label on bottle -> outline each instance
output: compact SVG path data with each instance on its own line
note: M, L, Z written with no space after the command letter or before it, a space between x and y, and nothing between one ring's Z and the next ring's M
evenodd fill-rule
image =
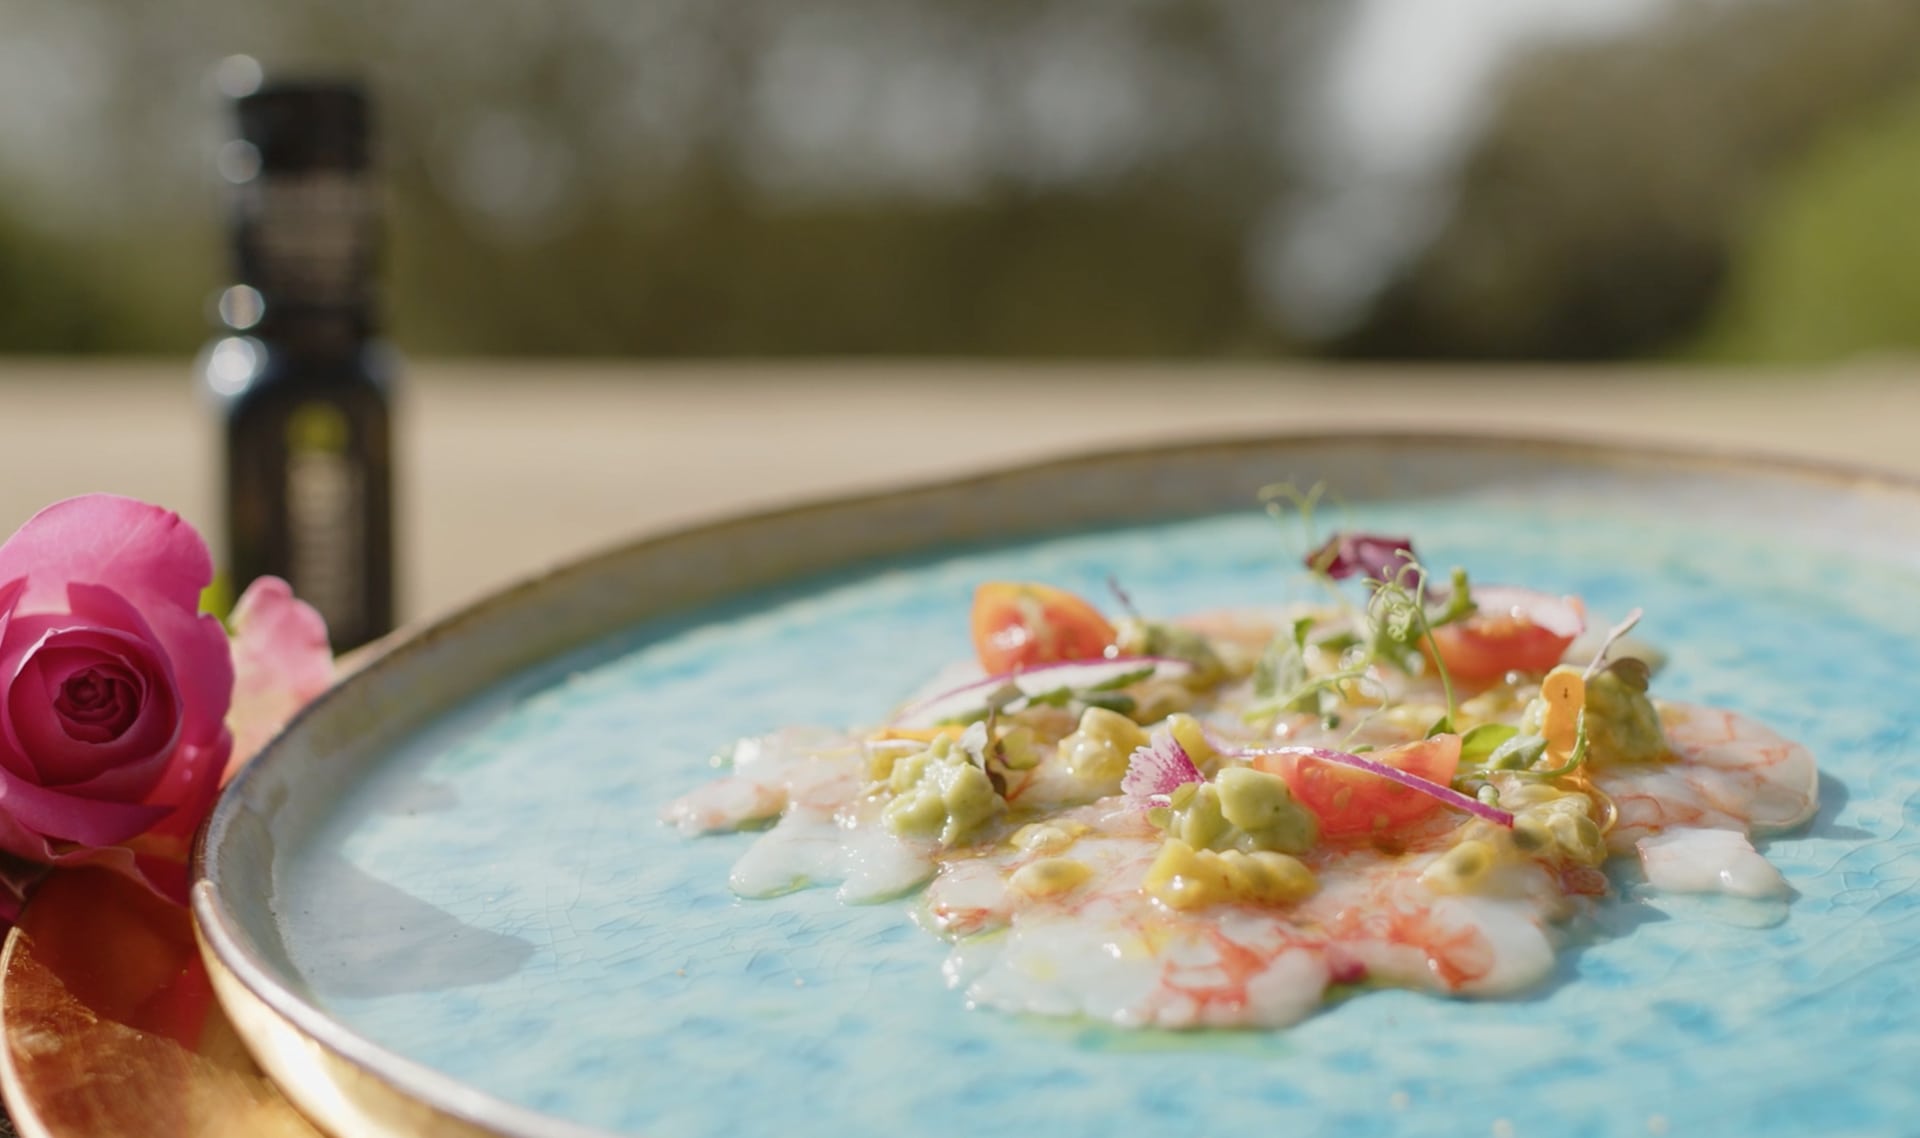
M351 172L313 171L296 176L262 177L247 185L239 201L241 273L271 302L351 309L368 302L362 292L371 278L373 193L364 176Z
M350 423L340 410L326 403L311 401L296 408L287 425L286 513L288 526L290 583L297 594L319 611L341 642L357 636L364 611L366 582L362 579L366 545L365 487L363 473L349 455Z

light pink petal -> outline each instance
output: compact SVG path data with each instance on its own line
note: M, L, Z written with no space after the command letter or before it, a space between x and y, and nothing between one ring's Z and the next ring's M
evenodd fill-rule
M213 560L202 537L176 513L136 500L108 494L92 494L60 501L38 512L0 547L0 581L25 576L30 582L23 604L29 611L47 611L66 602L65 585L75 581L99 585L119 593L145 613L160 605L195 613L200 593L213 578Z
M1130 757L1128 769L1122 781L1122 790L1128 797L1147 802L1162 802L1178 787L1187 783L1203 781L1203 777L1185 750L1165 727L1152 732L1148 744L1136 749Z
M294 597L286 581L265 576L253 582L237 603L232 615L235 686L229 722L235 738L232 764L236 770L272 738L299 710L333 684L334 664L324 620L312 607Z

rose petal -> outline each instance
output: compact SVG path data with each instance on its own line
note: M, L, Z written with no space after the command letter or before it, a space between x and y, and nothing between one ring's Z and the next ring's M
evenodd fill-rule
M184 861L195 833L219 794L222 776L227 768L232 749L232 736L224 731L211 746L185 746L169 767L161 783L148 798L149 804L173 808L173 812L141 836L141 841L168 841L177 847L177 855Z
M16 921L19 909L37 884L56 868L99 867L123 876L176 905L186 906L190 881L186 842L173 839L151 840L145 835L126 844L95 847L55 844L24 830L0 813L0 851L38 843L45 855L31 860L0 853L0 922Z
M24 777L36 777L36 772L5 727L4 713L0 711L0 769L6 769ZM25 590L26 580L22 578L0 584L0 650L8 643L8 633L14 622L14 611L16 603ZM0 691L4 691L18 667L18 659L10 659L8 652L0 651Z
M8 697L0 702L0 765L32 783L60 782L90 777L109 766L165 756L172 748L178 719L177 698L155 649L111 630L62 628L72 617L45 613L14 620L10 642L0 654L0 680ZM61 726L46 694L48 684L39 666L50 652L57 670L68 655L116 660L146 674L159 672L159 687L166 689L150 724L135 723L136 737L104 745L74 743ZM98 756L102 761L89 765L88 756ZM143 791L127 796L137 799Z
M76 582L68 586L69 607L74 617L117 628L157 646L165 655L166 672L178 697L180 739L189 742L209 742L222 729L233 686L232 665L225 632L217 619L209 615L184 615L169 608L144 612L133 607L130 600L102 586Z
M50 852L49 863L60 868L97 867L119 874L144 887L155 895L184 907L189 904L190 877L188 860L184 851L158 847L143 836L130 844L101 847L70 847Z
M197 613L200 593L213 578L213 562L207 546L198 533L174 512L116 495L92 494L56 502L37 513L0 547L0 579L28 577L30 585L22 604L30 610L48 611L66 600L65 586L74 580L98 585L119 594L144 613L161 606Z
M121 874L176 904L186 905L188 897L191 844L200 822L208 812L219 789L218 774L225 765L231 741L224 733L216 745L208 748L186 747L168 772L168 780L153 797L171 806L171 812L142 832L120 843L98 846L55 845L21 827L6 815L4 803L0 803L0 849L20 850L37 846L44 854L25 855L58 867L98 866Z
M256 578L239 600L231 615L233 667L236 680L228 721L235 738L231 768L239 768L284 726L299 710L333 684L334 663L325 622L315 609L294 597L288 584L277 577Z
M0 927L8 926L16 922L28 896L50 871L49 866L11 857L0 857Z
M40 614L36 615L15 615L0 637L0 695L11 692L22 683L21 674L47 635L59 628L68 618L63 615ZM0 698L0 767L28 781L39 782L41 774L30 756L30 750L20 736L10 710L11 698Z
M8 624L20 598L24 595L28 581L23 577L0 582L0 641L4 640Z
M170 675L149 646L117 633L94 628L49 631L22 661L1 711L15 741L32 765L39 784L124 801L138 801L151 789L178 741L181 718ZM78 670L127 672L138 678L140 703L128 728L117 737L97 742L75 737L58 705L64 683ZM79 784L106 778L100 786L84 788Z
M105 801L80 797L34 785L7 772L0 772L0 814L33 835L95 846L109 845L129 840L147 830L172 812L169 806ZM0 832L0 847L29 858L45 860L45 849L28 842L24 847L7 843L7 835Z
M144 676L127 661L91 658L90 654L69 651L41 652L34 661L45 679L45 693L59 717L62 730L73 740L98 745L126 738L139 724L141 709L147 705L148 685Z

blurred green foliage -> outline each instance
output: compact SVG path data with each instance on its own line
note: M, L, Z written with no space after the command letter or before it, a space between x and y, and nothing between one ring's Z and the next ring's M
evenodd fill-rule
M1871 353L1920 351L1920 82L1892 103L1838 129L1785 175L1757 211L1724 304L1688 354L1706 360L1801 362L1828 360Z
M419 351L512 352L529 348L564 353L759 356L788 354L1213 355L1254 350L1271 342L1242 288L1238 224L1231 214L1209 214L1176 192L1159 194L1146 187L1103 194L1011 194L969 203L821 203L766 210L736 187L722 183L617 209L591 210L584 222L538 245L492 242L441 210L402 219L394 266L396 324Z
M38 354L191 352L207 334L206 305L219 279L217 238L208 227L91 235L51 235L28 227L0 203L0 351Z
M264 7L241 0L125 5L118 0L0 0L0 351L189 353L209 335L208 301L226 271L211 157L223 124L205 76L229 51L258 54L271 74L358 73L376 95L389 233L384 308L400 346L419 354L1250 356L1316 353L1402 358L1813 360L1920 346L1920 48L1917 0L1670 1L1602 10L1581 0L1359 4L1304 0L793 0L357 0ZM1467 76L1449 88L1425 69L1451 66ZM1444 103L1459 133L1424 112Z
M1687 356L1704 327L1726 328L1711 356L1729 361L1828 358L1880 344L1913 343L1920 312L1872 298L1920 289L1920 259L1862 258L1877 232L1910 242L1916 136L1889 107L1908 95L1920 70L1920 5L1908 0L1821 0L1817 3L1680 4L1669 18L1626 40L1581 44L1536 54L1512 70L1497 110L1460 169L1452 209L1444 225L1343 346L1352 354L1409 357L1605 359L1626 356ZM1849 309L1855 341L1836 334L1817 343L1792 330L1818 319L1810 309Z

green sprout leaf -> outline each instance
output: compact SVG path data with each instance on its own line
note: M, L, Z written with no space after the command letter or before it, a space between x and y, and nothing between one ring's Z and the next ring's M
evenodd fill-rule
M1466 765L1488 765L1488 761L1498 748L1519 734L1516 727L1498 723L1486 723L1471 729L1462 738L1461 764Z
M1500 742L1485 756L1485 768L1497 770L1523 770L1530 767L1546 753L1547 741L1539 735L1523 735L1515 732L1508 738Z

